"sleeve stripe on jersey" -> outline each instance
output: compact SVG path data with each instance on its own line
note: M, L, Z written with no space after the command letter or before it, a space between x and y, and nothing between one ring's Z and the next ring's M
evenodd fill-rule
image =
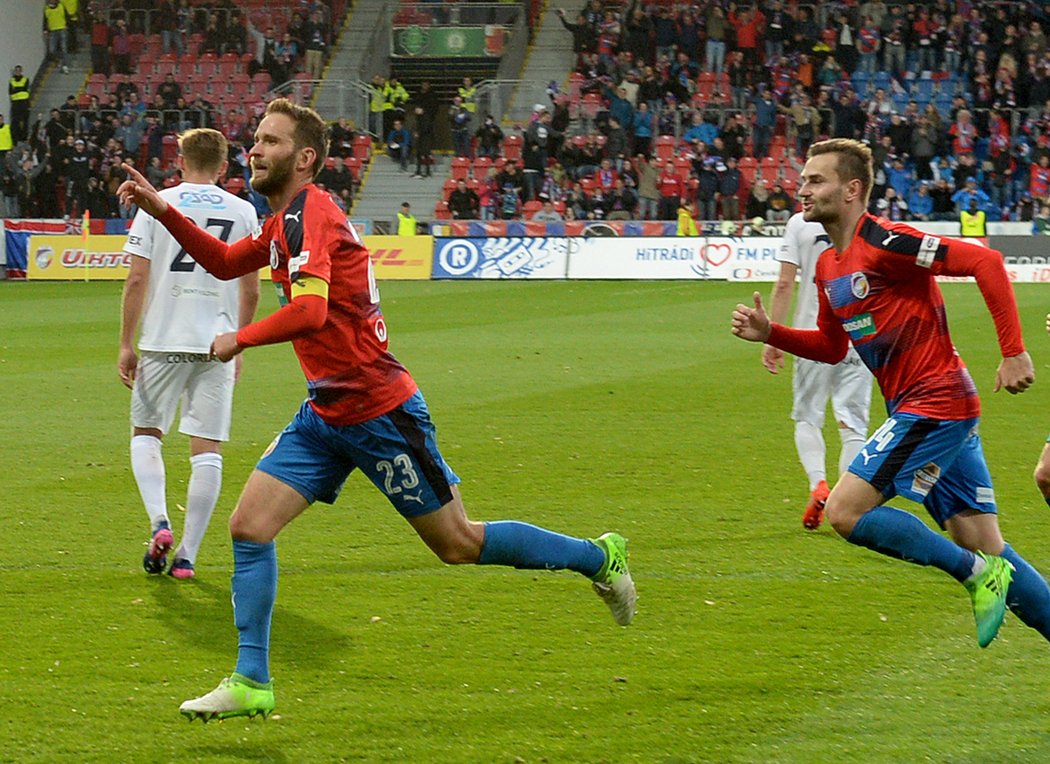
M291 201L282 214L282 218L285 243L288 249L287 254L289 260L300 256L304 235L304 224L303 219L306 197L306 190L304 189ZM294 279L294 274L289 274Z
M865 218L861 226L860 235L865 242L883 251L910 256L918 261L923 255L921 264L925 267L929 267L932 260L943 261L946 256L948 248L939 238L924 235L918 236L903 232L884 228L873 218ZM933 257L929 258L931 242L937 242Z

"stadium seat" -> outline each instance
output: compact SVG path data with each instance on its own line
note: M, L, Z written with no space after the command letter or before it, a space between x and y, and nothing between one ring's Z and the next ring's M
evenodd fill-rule
M596 185L593 177L583 177L579 179L579 182L583 191L588 194L592 194L594 190Z
M508 160L520 161L522 153L522 138L518 135L507 135L503 141L503 156Z
M162 164L167 165L172 163L177 155L178 151L177 138L173 135L165 135L162 140Z
M355 182L360 182L362 170L362 161L358 158L354 156L345 158L344 163L348 170L351 174Z
M483 156L475 158L473 165L473 176L476 178L485 178L489 169L493 166L492 158Z
M658 159L662 161L668 161L673 157L675 148L675 138L672 136L660 136L656 138L655 146L656 148L655 153Z
M523 212L523 216L525 220L531 220L537 212L541 210L543 206L543 203L537 200L531 200L524 203Z
M454 178L449 178L444 181L442 188L444 199L448 199L451 193L456 190L457 184L457 180Z
M353 140L352 146L353 156L357 158L362 163L366 162L370 159L372 148L372 140L370 136L366 135L356 135Z
M230 194L238 195L245 190L246 186L245 180L241 176L235 175L226 180L225 184L225 188Z
M471 164L471 160L465 157L454 157L451 162L451 176L453 180L467 179L470 173Z
M435 204L433 216L435 220L447 221L452 219L451 213L450 213L447 202L443 200L440 200Z
M683 181L688 180L693 169L692 162L688 157L682 156L676 156L673 161L676 172Z

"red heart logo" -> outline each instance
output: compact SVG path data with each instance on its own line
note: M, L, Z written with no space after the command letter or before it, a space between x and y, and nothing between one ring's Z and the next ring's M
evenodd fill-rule
M706 261L713 266L719 266L727 262L732 254L732 248L727 244L709 244L704 246L703 255ZM712 251L717 251L723 255L719 258L712 255Z

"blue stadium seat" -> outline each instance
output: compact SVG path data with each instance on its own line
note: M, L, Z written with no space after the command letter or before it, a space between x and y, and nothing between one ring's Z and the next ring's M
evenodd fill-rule
M888 91L890 88L892 79L890 73L885 71L880 71L875 74L873 81L874 88Z

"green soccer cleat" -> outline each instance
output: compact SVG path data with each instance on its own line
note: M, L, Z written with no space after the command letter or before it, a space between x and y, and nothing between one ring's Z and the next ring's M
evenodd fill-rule
M985 554L979 551L975 553L987 563L983 571L964 582L972 601L977 628L977 636L980 647L985 648L995 639L1004 619L1006 608L1006 595L1011 581L1013 568L1009 562L1001 557Z
M607 533L591 541L605 551L606 559L602 567L592 579L595 592L603 599L610 609L614 619L619 626L626 626L630 624L635 614L637 596L635 587L628 568L627 540L615 533Z
M251 718L261 715L264 719L274 711L275 703L272 682L262 685L234 672L231 677L223 679L216 689L202 696L182 703L179 710L191 722L195 719L200 719L205 723L214 719L221 720L242 716Z

